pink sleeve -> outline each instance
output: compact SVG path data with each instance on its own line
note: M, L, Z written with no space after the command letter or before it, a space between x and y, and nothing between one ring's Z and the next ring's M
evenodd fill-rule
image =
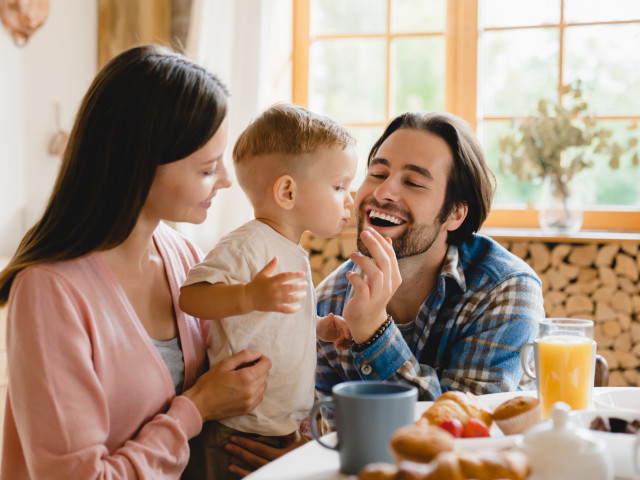
M91 309L86 301L66 279L47 269L27 269L18 276L12 288L7 321L10 408L30 478L64 479L75 478L116 479L124 478L178 479L188 459L188 440L201 430L201 418L195 405L184 396L175 397L160 411L143 412L145 420L136 426L134 419L146 407L138 405L134 392L118 391L117 373L100 371L94 362L96 329L86 312ZM114 419L109 415L114 403L122 405L122 428L134 429L131 438L116 439L112 430ZM127 342L123 339L123 355L127 354Z

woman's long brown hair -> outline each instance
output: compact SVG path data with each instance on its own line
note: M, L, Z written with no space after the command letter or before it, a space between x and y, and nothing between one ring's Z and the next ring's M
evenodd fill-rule
M52 194L42 217L25 235L10 262L0 274L0 306L7 302L13 281L18 273L31 265L77 258L94 251L112 248L123 242L132 231L148 194L158 166L185 158L206 144L218 129L227 114L227 88L218 78L185 57L166 48L155 45L144 45L127 50L113 59L98 73L81 104Z

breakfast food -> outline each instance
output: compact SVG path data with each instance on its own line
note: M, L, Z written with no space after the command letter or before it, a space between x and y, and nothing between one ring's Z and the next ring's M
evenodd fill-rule
M541 409L539 399L531 396L517 396L502 403L495 409L492 415L496 424L505 435L519 434L525 431L525 430L541 421Z
M469 392L449 391L439 396L434 402L422 415L421 419L431 424L439 427L444 424L443 428L452 431L448 428L453 418L458 420L462 423L463 431L462 436L488 436L492 421L492 414L487 410L478 397ZM469 425L471 418L481 422L479 423L474 421Z
M433 459L437 454L446 451L452 451L454 447L454 437L443 429L430 425L423 424L419 425L408 425L397 430L390 438L390 446L397 465L400 461L408 460L416 462L427 463Z
M387 467L374 464L365 467L358 476L358 480L464 480L468 479L485 480L493 479L516 480L525 480L530 472L530 464L526 456L522 452L506 450L486 450L466 451L449 451L440 453L428 464L405 461L400 463L395 474L391 477L384 475L391 475L394 470ZM377 477L371 476L378 471L382 476Z
M640 429L640 419L636 419L629 421L620 418L612 417L606 417L598 416L591 421L590 429L593 430L615 433L623 433L636 434Z

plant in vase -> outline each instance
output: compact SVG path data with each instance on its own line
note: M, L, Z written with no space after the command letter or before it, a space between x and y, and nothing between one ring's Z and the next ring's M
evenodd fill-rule
M512 174L523 181L543 180L538 214L542 229L560 232L574 232L580 229L582 222L582 206L572 181L577 173L592 166L595 158L605 159L612 169L618 169L622 154L633 151L631 162L634 166L638 165L638 138L633 138L624 146L613 139L613 131L598 124L596 118L588 112L588 103L582 96L580 80L574 84L563 87L560 103L552 104L543 99L539 101L537 111L525 119L513 121L512 132L498 139L498 145L503 154L499 163L505 173Z

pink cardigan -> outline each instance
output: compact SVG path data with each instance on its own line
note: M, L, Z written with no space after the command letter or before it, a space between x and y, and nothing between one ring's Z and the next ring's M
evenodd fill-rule
M189 458L188 440L201 432L202 421L196 406L184 396L176 396L171 376L119 284L99 252L79 259L27 268L14 280L9 300L7 323L7 341L9 376L0 477L4 480L45 479L178 479ZM200 322L177 309L180 286L186 277L189 267L201 259L201 252L169 227L161 223L154 234L154 240L163 258L174 302L185 365L185 389L190 387L205 368L204 330Z

